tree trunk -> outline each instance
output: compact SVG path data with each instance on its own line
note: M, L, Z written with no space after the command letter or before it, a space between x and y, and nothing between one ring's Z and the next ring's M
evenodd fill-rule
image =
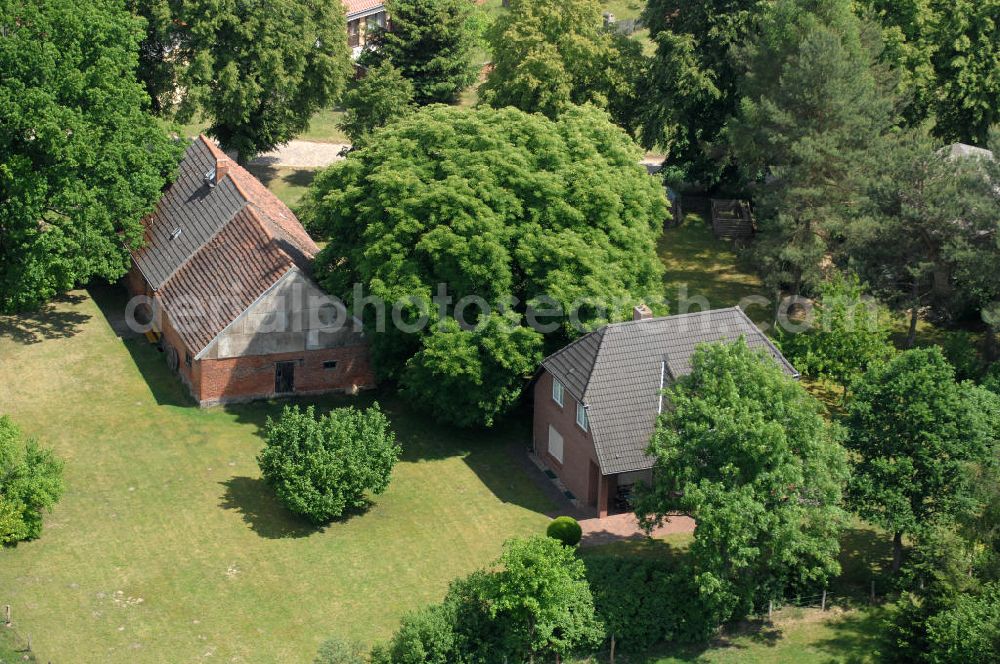
M908 332L905 343L905 346L908 350L914 346L918 321L919 303L919 284L917 280L914 280L912 286L912 302L909 326Z
M983 351L985 360L990 363L994 362L997 357L997 350L996 337L997 331L993 326L988 326L985 334Z
M893 548L892 565L891 570L893 574L898 573L901 567L903 554L903 545L902 541L903 533L898 530L893 537Z
M616 643L614 634L612 634L610 644L610 664L615 664L615 647Z

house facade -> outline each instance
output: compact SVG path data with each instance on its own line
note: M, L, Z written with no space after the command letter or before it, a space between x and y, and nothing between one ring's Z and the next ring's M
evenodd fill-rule
M252 175L227 157L211 140L201 136L188 147L174 183L167 190L147 220L144 246L131 250L132 266L125 279L136 318L148 322L150 339L157 343L171 369L177 373L200 406L284 395L343 391L352 392L375 385L366 340L358 322L349 316L343 305L324 294L311 277L311 262L318 248L292 212Z
M381 0L343 0L346 13L348 36L348 43L352 50L352 57L356 59L360 54L371 35L378 31L388 29L389 23L385 6Z
M743 338L749 346L771 356L787 374L798 378L798 373L739 307L654 318L647 307L636 307L632 321L607 325L577 340L544 359L534 382L533 448L537 457L551 469L579 501L596 509L600 517L628 509L628 498L635 483L651 479L654 460L646 451L657 417L664 407L662 388L690 372L694 350L703 343L730 342Z

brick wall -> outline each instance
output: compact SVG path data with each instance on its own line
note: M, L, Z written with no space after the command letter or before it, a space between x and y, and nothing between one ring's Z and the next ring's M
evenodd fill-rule
M562 407L552 399L553 376L544 370L535 383L534 398L533 439L535 452L560 478L569 490L582 502L598 508L603 517L607 507L607 481L602 481L598 470L596 483L592 474L591 463L599 468L596 454L590 433L582 430L576 423L577 399L564 389ZM563 461L561 462L549 453L548 442L550 424L563 436Z
M197 388L193 390L196 400L203 405L249 400L255 398L275 396L275 365L279 362L294 362L294 394L311 394L334 391L349 391L374 387L375 378L370 365L367 345L361 344L335 348L266 355L219 359L205 359L194 363L197 368ZM334 368L324 368L324 363L330 361L337 362Z

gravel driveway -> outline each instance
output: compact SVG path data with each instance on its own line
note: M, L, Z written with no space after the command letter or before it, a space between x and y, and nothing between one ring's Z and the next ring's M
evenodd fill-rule
M340 152L351 146L344 144L312 142L308 141L294 140L270 152L265 153L255 158L251 163L251 165L308 169L322 168L342 159Z

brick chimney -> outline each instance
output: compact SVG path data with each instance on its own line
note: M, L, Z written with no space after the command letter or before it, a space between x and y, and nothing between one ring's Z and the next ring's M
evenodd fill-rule
M633 312L633 321L646 320L652 318L652 310L644 303L634 307Z
M227 174L231 165L231 160L227 157L222 157L217 159L215 170L215 183L219 183Z

